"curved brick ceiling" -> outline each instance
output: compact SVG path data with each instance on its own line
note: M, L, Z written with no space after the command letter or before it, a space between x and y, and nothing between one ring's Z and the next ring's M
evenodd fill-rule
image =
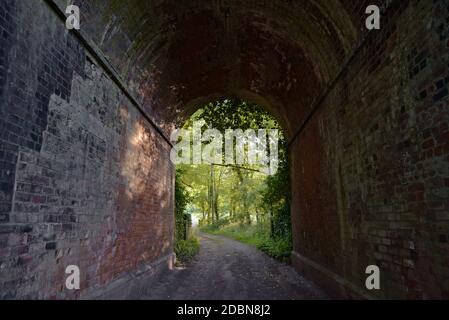
M227 1L195 0L188 1L162 0L157 1L137 0L123 1L119 0L103 1L82 0L77 2L81 6L83 28L94 42L98 45L140 98L151 116L164 128L186 118L200 102L227 95L234 95L263 105L280 119L289 134L307 113L314 101L337 72L360 38L367 1L324 0L284 1L258 1L231 0Z

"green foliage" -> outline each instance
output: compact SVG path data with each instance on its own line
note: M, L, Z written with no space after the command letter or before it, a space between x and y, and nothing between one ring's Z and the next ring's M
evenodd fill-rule
M175 207L176 215L182 215L185 211L188 204L191 200L191 198L188 191L187 190L186 186L184 185L182 181L182 176L183 172L182 170L178 170L176 171L175 192Z
M207 227L200 229L204 232L207 232L212 234L221 235L231 238L240 242L255 246L257 247L260 244L261 240L267 237L267 233L259 226L249 226L241 224L235 223L236 224L231 224L218 229L217 228L213 229Z
M291 239L291 225L290 202L290 191L289 176L288 163L285 161L279 165L279 170L275 175L267 177L266 184L267 182L267 187L263 192L262 199L263 197L263 204L266 209L270 211L271 215L271 234L274 239Z
M176 241L175 248L175 253L177 258L181 263L185 263L188 262L199 252L200 244L199 240L196 237L192 236L185 240L180 240Z
M175 179L175 222L176 226L175 241L175 253L179 262L184 263L189 261L198 253L200 244L197 238L189 235L189 229L191 226L191 215L186 212L188 205L192 202L192 197L188 191L186 185L183 183L182 178L183 170L177 170Z
M281 237L274 239L270 237L264 239L264 241L262 241L258 244L257 248L272 257L278 260L285 262L289 262L292 249L292 243L290 239L280 238Z
M276 120L268 113L262 109L257 105L248 103L237 99L227 99L208 104L200 109L192 116L191 120L194 121L202 119L210 126L222 132L227 129L240 129L244 130L249 129L257 129L261 128L272 129L280 129L280 127Z
M207 125L202 129L213 128L223 132L227 129L279 129L279 139L278 170L275 175L269 176L260 171L260 166L256 165L229 166L211 165L177 165L177 184L182 184L187 187L191 202L191 209L198 218L203 231L211 233L220 233L240 241L254 245L270 255L281 260L287 259L290 254L292 243L291 237L289 169L286 142L279 123L268 113L256 105L233 99L227 99L208 104L199 109L184 126L190 127L193 121L204 120ZM185 197L177 196L177 201ZM182 194L182 191L176 192Z
M176 171L175 192L175 226L176 230L175 237L175 241L184 240L188 239L188 229L191 224L191 218L190 214L186 213L187 206L191 201L191 197L186 187L182 182L182 171Z
M202 226L201 230L205 232L210 233L217 231L226 226L229 225L230 221L228 218L223 218L221 219L213 222L213 223Z
M290 239L281 238L273 239L270 235L269 227L259 225L251 226L236 224L231 224L218 229L217 228L213 229L209 227L202 228L202 231L205 232L218 235L222 235L243 243L254 246L268 255L278 260L285 262L289 262L292 246Z
M248 129L279 129L279 160L281 163L286 162L287 154L286 141L281 127L278 121L269 113L256 104L250 103L237 99L224 99L205 105L192 115L192 116L186 123L185 127L191 126L194 121L204 120L207 126L202 129L207 130L207 127L216 129L223 133L228 129L240 129L244 131ZM223 134L223 144L225 138Z

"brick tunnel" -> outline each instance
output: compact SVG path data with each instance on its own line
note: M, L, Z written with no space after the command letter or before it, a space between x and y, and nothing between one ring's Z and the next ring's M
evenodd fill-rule
M261 105L279 119L288 137L292 186L293 264L300 272L339 298L449 299L449 6L447 0L421 1L416 0L370 1L333 0L273 1L256 0L126 1L75 0L81 11L81 29L69 31L65 25L65 0L0 0L0 299L69 299L95 297L140 276L157 276L158 269L168 267L172 262L174 222L174 166L170 161L170 132L189 117L200 104L224 97L235 97ZM68 292L64 287L66 265L80 266L82 290ZM382 271L381 289L373 292L365 289L366 266L378 265ZM381 7L381 29L369 31L365 26L366 7L373 3Z

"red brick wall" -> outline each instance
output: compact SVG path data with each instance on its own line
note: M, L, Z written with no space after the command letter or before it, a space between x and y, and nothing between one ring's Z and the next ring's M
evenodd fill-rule
M143 106L147 116L153 119L168 133L202 102L222 96L234 95L258 102L278 117L293 141L291 148L294 247L297 265L342 295L396 298L448 298L448 191L448 10L446 1L392 1L381 18L382 30L369 33L364 28L366 1L229 1L225 3L199 0L183 2L168 0L157 3L137 0L108 2L80 0L83 32L97 44ZM60 288L65 263L79 263L85 272L82 280L91 288L105 284L171 252L173 220L173 174L168 159L168 146L100 69L93 70L82 45L68 33L43 1L5 1L0 6L0 25L3 38L0 53L0 162L0 257L2 265L0 279L2 297L70 297ZM381 291L368 292L364 287L366 265L377 264L381 269ZM344 68L345 63L365 36L367 41ZM329 92L310 119L309 114L329 88ZM344 66L341 76L332 83ZM35 20L28 19L32 11Z
M0 113L2 122L0 144L2 181L0 235L0 298L8 299L15 298L75 298L93 294L115 280L123 278L139 270L146 270L155 262L163 258L168 260L173 250L173 168L169 160L169 146L116 85L87 53L79 41L65 30L63 22L41 1L1 1L0 22L9 21L11 26L1 24L1 30L8 28L8 46L1 46L2 64L8 71L3 82ZM81 275L81 291L71 291L65 287L67 265L78 265Z
M393 15L384 27L388 32L382 32L369 39L366 48L353 62L321 108L297 139L292 150L293 164L293 216L295 235L295 251L335 273L334 278L343 278L375 297L420 299L449 297L447 256L449 228L448 221L449 197L447 179L449 167L448 42L447 26L448 8L444 1L415 1L400 14ZM371 264L379 265L381 272L381 290L370 292L364 289L366 267ZM330 282L320 274L321 283ZM340 288L339 293L351 294Z

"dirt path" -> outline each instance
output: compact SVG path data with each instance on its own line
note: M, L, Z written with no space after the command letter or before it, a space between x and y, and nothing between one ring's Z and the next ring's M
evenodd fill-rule
M298 274L293 268L272 259L254 248L224 237L205 234L200 234L201 246L200 252L193 262L184 269L180 268L164 273L149 285L141 297L145 299L219 300L224 299L234 300L283 299L326 299L325 294L311 283Z

